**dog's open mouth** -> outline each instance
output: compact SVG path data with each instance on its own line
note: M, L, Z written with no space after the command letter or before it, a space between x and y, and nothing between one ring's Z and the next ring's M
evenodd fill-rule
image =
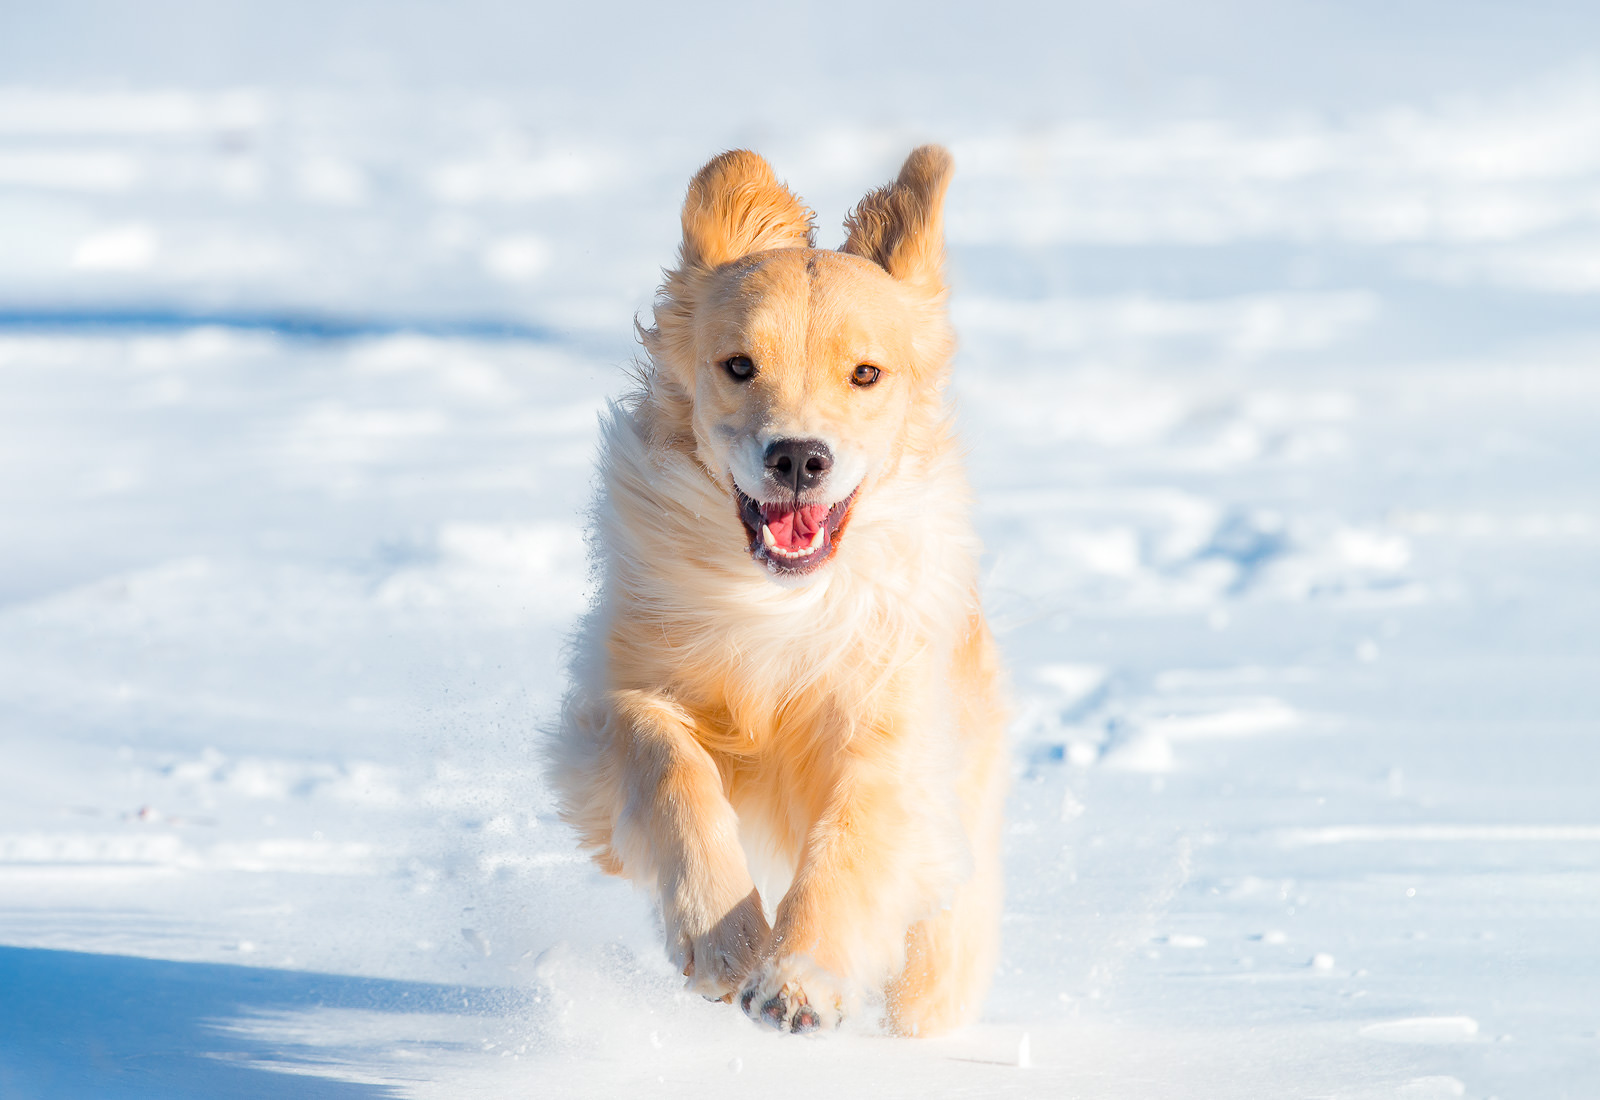
M809 572L827 561L833 554L848 518L856 492L836 503L758 502L734 486L740 517L750 537L750 554L776 572L794 574Z

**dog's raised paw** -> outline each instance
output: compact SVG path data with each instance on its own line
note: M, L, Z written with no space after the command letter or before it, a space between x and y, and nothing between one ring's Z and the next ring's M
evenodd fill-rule
M750 895L733 907L718 922L696 935L672 917L668 918L669 936L677 942L677 949L672 954L686 979L686 989L699 993L708 1000L730 1003L754 966L770 932L761 911L759 895L753 890Z

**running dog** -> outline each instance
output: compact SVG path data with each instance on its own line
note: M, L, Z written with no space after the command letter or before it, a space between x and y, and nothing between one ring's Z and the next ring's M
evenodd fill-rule
M942 209L952 162L942 147L914 149L894 182L868 194L846 220L847 239L838 251L815 248L812 214L756 153L736 150L714 158L692 179L682 211L682 249L657 296L637 385L603 423L602 486L593 528L599 595L580 632L551 768L563 815L600 867L644 887L660 905L668 952L693 989L784 1031L810 1032L877 1005L892 1032L924 1036L970 1021L980 1009L996 956L1001 895L1000 836L1006 777L1002 673L978 597L978 545L946 388L955 341L946 316Z

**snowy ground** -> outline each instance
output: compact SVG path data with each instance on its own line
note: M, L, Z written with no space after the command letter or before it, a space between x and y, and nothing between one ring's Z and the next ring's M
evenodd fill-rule
M1238 41L1157 4L1159 30L1068 6L1041 32L1067 39L1057 68L1021 73L959 26L915 30L932 56L973 60L951 78L688 92L671 118L650 88L694 34L644 19L567 14L547 73L519 74L504 46L416 8L369 42L353 3L313 49L314 5L190 9L140 57L118 53L119 6L84 2L69 16L15 12L0 100L0 928L0 1095L8 1098L680 1095L1005 1095L1127 1098L1600 1097L1600 80L1579 51L1596 18L1552 5L1507 26L1411 11L1368 50L1360 23L1236 4L1219 13L1261 32ZM959 163L949 214L960 399L988 552L986 599L1013 671L1017 709L1004 961L982 1025L933 1043L892 1042L865 1025L815 1042L779 1038L678 990L643 899L577 861L537 774L536 744L561 688L560 649L586 591L582 532L597 409L623 386L631 329L675 243L676 205L689 172L720 147L757 144L834 227L848 204L923 138L945 140ZM511 20L537 42L541 17L481 3L483 26ZM772 29L749 16L711 38L712 52ZM819 8L802 33L815 50L846 16ZM584 95L614 31L617 69Z

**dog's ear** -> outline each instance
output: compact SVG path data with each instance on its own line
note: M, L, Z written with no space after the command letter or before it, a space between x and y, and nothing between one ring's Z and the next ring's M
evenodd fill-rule
M866 195L846 219L847 240L840 250L875 261L896 278L934 295L943 291L943 202L953 168L951 156L942 146L924 145L910 152L895 182Z
M700 170L690 184L682 213L683 240L680 259L681 269L713 268L756 252L785 247L810 247L813 243L812 212L776 178L766 160L749 150L732 150L713 159Z

